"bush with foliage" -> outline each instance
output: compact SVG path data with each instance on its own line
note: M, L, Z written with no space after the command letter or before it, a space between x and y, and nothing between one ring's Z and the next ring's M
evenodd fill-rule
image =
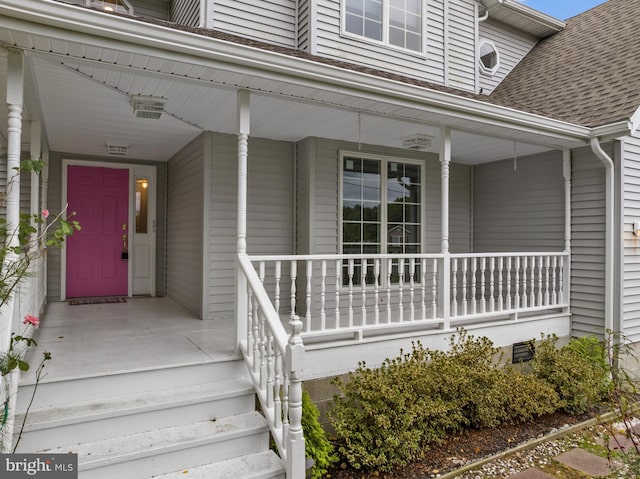
M468 427L494 427L502 423L522 421L553 412L558 404L558 396L551 386L534 377L525 376L521 371L501 368L498 364L498 351L488 338L475 338L462 329L451 338L448 352L433 351L414 343L412 352L393 359L386 359L380 368L372 369L363 364L344 381L340 379L333 380L341 394L335 396L328 415L336 432L338 450L353 468L374 468L385 470L404 465L420 456L429 445L437 442L450 433Z
M312 479L318 479L323 477L326 473L328 468L335 463L338 459L334 452L332 443L327 438L325 432L319 421L319 411L316 405L312 401L308 392L303 389L302 402L302 417L301 421L305 440L305 454L307 458L313 459L314 463L311 473Z
M603 345L593 338L572 338L569 343L561 348L557 347L558 337L554 335L543 336L541 341L536 345L536 352L531 364L534 374L539 378L549 383L556 391L560 399L560 409L571 414L578 414L583 413L601 401L606 395L611 386L609 370Z

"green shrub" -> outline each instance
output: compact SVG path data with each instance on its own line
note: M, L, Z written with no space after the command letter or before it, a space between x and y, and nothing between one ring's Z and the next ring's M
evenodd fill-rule
M317 407L313 402L308 392L303 389L302 402L302 419L301 419L305 440L305 456L314 460L314 464L310 474L313 479L318 479L324 476L330 466L337 462L338 458L334 453L333 446L327 438L324 430L319 421L319 411Z
M497 426L505 422L515 423L553 412L558 404L558 396L552 386L542 380L515 370L500 368L497 363L498 351L488 338L475 338L462 329L451 338L448 352L429 350L415 343L411 352L394 359L386 359L379 369L367 368L364 363L344 381L338 378L333 381L340 394L334 397L328 414L336 433L338 452L355 468L376 468L383 471L404 465L420 456L424 450L450 433L468 427L484 428Z
M559 408L571 414L579 414L585 412L604 398L610 386L608 368L604 362L604 351L599 352L593 340L572 339L568 344L561 348L557 348L558 337L554 335L542 336L542 340L536 347L536 352L531 364L533 370L536 376L552 385L560 399Z
M341 394L335 396L328 414L335 430L339 452L355 469L366 468L387 471L406 464L411 460L418 458L428 445L442 438L455 424L457 413L452 405L431 394L434 378L426 373L425 350L417 345L412 352L391 360L387 359L380 368L370 369L363 362L354 373L350 373L346 382L337 377L333 383Z

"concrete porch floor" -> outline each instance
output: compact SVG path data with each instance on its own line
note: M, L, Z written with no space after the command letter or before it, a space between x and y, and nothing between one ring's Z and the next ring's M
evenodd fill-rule
M41 381L45 382L63 379L111 374L120 372L153 369L170 366L194 364L222 361L239 357L235 352L234 321L204 321L196 318L183 308L167 298L127 298L127 303L94 304L90 305L70 305L66 302L48 304L39 326L34 335L39 346L31 348L26 357L31 365L30 371L22 375L21 384L32 384L35 380L35 371L44 351L50 352L53 358L47 362Z

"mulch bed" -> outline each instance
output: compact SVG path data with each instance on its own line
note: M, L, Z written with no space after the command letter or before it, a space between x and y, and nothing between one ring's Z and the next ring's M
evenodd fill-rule
M422 459L402 468L398 468L390 473L356 470L349 468L346 463L339 464L326 475L333 479L364 479L374 477L385 479L429 479L454 470L468 463L508 450L520 444L539 437L564 426L576 424L593 416L587 414L576 416L569 415L561 412L557 412L529 422L513 425L504 425L494 429L474 430L467 430L458 435L447 438L427 451Z

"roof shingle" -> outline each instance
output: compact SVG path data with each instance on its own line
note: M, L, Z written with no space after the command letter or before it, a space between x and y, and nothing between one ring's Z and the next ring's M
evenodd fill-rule
M640 0L611 0L568 20L564 30L542 41L523 59L490 96L490 100L502 105L534 112L557 119L590 127L594 127L629 119L640 105Z

